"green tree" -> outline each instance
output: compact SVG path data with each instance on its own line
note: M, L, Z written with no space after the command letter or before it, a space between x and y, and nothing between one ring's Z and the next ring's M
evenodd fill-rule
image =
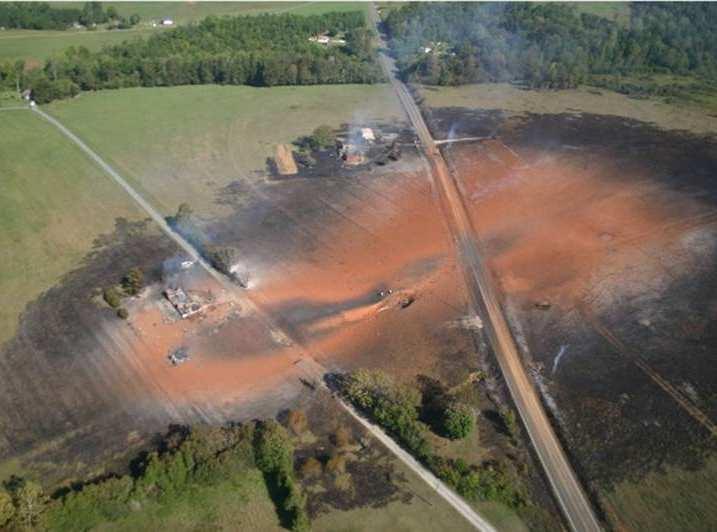
M328 148L334 144L334 138L332 130L329 126L325 125L321 125L315 129L310 137L314 148L317 149Z
M18 519L26 528L31 529L36 525L39 517L44 510L48 499L40 485L31 481L25 481L15 494L15 501Z
M461 439L466 437L475 429L475 416L471 407L463 403L458 403L454 402L445 409L443 422L445 434L452 439Z
M373 33L369 28L359 27L349 31L346 36L346 47L349 53L358 57L363 58L371 56L373 52Z
M515 411L509 408L501 408L499 412L504 425L506 431L511 438L515 441L518 436L518 425L516 416Z
M293 470L293 447L288 434L284 428L273 420L269 420L260 424L257 430L256 463L260 470L267 473L274 473L282 471L288 472Z
M141 290L143 286L143 273L141 269L136 267L130 269L123 279L122 284L123 288L128 295L134 295L138 294Z
M122 319L124 320L128 319L129 315L128 311L124 308L119 308L117 311L117 316Z

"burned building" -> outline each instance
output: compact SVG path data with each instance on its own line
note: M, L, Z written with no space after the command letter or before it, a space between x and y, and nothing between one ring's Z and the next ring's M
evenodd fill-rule
M187 318L204 310L208 305L208 301L193 293L187 293L180 287L175 288L165 288L164 295L176 310L182 319Z

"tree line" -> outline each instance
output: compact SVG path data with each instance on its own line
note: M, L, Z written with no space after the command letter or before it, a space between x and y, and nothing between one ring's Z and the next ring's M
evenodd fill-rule
M155 34L145 39L137 39L91 52L85 48L70 47L64 54L48 59L43 68L26 73L22 63L0 65L0 84L9 89L18 86L31 89L35 100L40 103L73 96L80 91L134 87L170 86L208 83L257 86L368 83L380 82L383 77L375 58L364 15L360 11L309 16L302 16L289 14L227 17L208 17L200 22ZM346 46L326 46L308 41L310 36L325 32L342 33L347 41Z
M88 530L128 519L140 512L151 512L154 507L170 515L179 503L204 498L210 500L224 492L241 492L241 487L254 469L261 471L278 512L286 521L286 527L296 532L309 531L310 523L306 508L306 497L294 475L294 448L291 438L285 428L272 420L218 427L209 426L193 427L173 426L163 439L158 450L143 455L132 464L132 474L121 476L113 475L61 490L52 497L48 496L39 484L16 477L9 478L0 489L0 530Z
M82 9L71 7L56 7L44 2L0 2L0 27L16 29L47 30L65 30L77 23L87 27L92 27L98 24L110 23L112 27L127 28L139 23L140 17L134 14L127 18L121 17L112 5L105 10L100 2L86 2Z
M605 18L581 12L572 4L542 3L418 3L391 10L385 18L384 25L404 79L439 85L457 85L466 83L511 81L522 82L532 87L567 88L586 82L594 75L624 75L654 73L690 74L705 79L717 79L717 33L713 29L717 19L717 5L709 3L634 3L630 5L631 14L629 26L625 27Z

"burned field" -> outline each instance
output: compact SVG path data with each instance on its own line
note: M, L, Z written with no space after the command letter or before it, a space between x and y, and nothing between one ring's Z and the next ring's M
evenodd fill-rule
M8 429L2 455L7 464L51 482L72 480L126 466L128 456L152 444L153 435L164 431L169 423L220 423L271 416L318 393L301 360L307 352L327 370L339 372L368 367L384 370L400 379L413 381L418 374L429 375L454 388L484 366L474 334L480 324L468 312L463 285L453 257L453 246L424 165L406 128L370 123L375 136L362 163L313 167L314 174L276 177L268 173L249 173L216 190L215 203L222 216L193 213L189 193L184 207L167 221L234 283L219 284L148 223L132 225L121 221L115 233L103 236L80 267L30 307L20 322L23 333L3 347L3 370L16 376L3 384L3 402L23 405L3 422ZM391 488L376 499L369 488L375 475L392 474L383 450L356 451L358 459L345 465L354 482L352 490L336 491L328 484L317 492L312 512L320 519L333 519L333 511L360 512L368 505L395 508L406 503L400 489ZM485 422L478 443L454 452L469 459L516 461L514 468L531 460L527 454L514 452L499 423ZM128 317L121 320L102 298L102 288L117 283L129 269L139 267L145 274L144 288L136 295L121 300ZM498 411L504 397L484 382L469 402L482 411ZM547 491L538 476L528 481L531 496L542 497ZM513 511L496 503L492 510L501 519L521 521ZM401 144L401 156L376 163L396 141ZM42 401L32 400L37 387ZM320 427L316 436L329 438ZM32 359L23 355L31 347ZM54 325L46 331L43 321Z
M133 388L131 376L122 364L116 365L99 351L98 332L104 323L121 321L101 299L101 288L115 282L131 267L142 266L148 282L156 282L160 277L162 260L178 251L146 221L134 222L117 219L115 232L96 238L94 248L79 267L65 275L59 283L27 306L20 318L17 335L0 348L3 377L0 392L4 406L2 423L3 431L1 454L4 460L27 459L35 469L46 473L49 479L75 474L73 470L96 465L98 455L107 460L141 440L140 433L131 435L120 427L156 425L155 411L140 411L124 398ZM161 424L168 420L161 416Z
M685 495L679 504L693 513L670 516L666 500L684 489L671 481L670 471L693 471L696 478L714 478L715 434L717 375L713 359L717 302L715 260L717 144L713 138L677 131L667 131L629 119L584 114L516 115L455 108L433 109L429 114L436 138L491 137L479 142L451 143L442 148L459 180L483 250L504 291L504 305L531 372L580 473L592 489L613 525L656 529L713 527L717 517ZM641 503L625 506L613 490L634 485ZM659 479L640 484L651 471Z

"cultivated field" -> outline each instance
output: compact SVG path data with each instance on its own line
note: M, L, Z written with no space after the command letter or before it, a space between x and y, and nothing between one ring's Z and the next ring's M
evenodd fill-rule
M117 219L137 220L144 216L125 195L73 145L51 126L28 110L4 111L0 120L0 169L3 191L0 197L0 289L2 304L0 308L0 345L9 339L15 331L19 315L27 304L60 280L65 273L79 265L86 254L90 252L97 237L113 230Z
M52 103L47 109L110 161L164 213L173 213L181 202L188 201L202 214L218 213L217 192L228 184L239 179L256 180L254 173L266 171L267 158L275 156L276 144L292 142L323 124L338 128L341 124L364 120L392 122L401 117L397 102L388 86L342 85L338 86L284 87L267 88L206 86L119 90L85 94L75 100ZM112 112L112 120L107 119L107 112Z
M56 54L60 54L70 46L83 46L92 51L103 47L140 37L144 38L166 28L152 27L152 21L168 18L174 20L175 24L184 24L196 21L210 15L220 16L229 15L252 15L266 13L286 13L309 15L340 11L366 11L366 4L350 2L109 2L103 4L108 6L112 4L120 15L127 16L137 13L141 18L140 24L134 28L126 30L107 30L101 29L93 31L79 30L53 31L21 30L10 30L0 31L0 61L23 59L33 66ZM57 2L75 7L79 4Z
M431 124L437 138L486 137L484 141L453 144L442 147L459 180L486 257L500 281L505 297L504 305L532 373L581 474L601 502L609 521L618 528L671 530L710 529L717 521L714 511L714 470L715 370L709 356L716 336L709 324L715 315L714 241L716 189L710 176L717 170L713 118L686 114L678 119L677 109L651 102L629 100L606 92L602 96L583 91L527 92L507 87L487 86L423 91Z

